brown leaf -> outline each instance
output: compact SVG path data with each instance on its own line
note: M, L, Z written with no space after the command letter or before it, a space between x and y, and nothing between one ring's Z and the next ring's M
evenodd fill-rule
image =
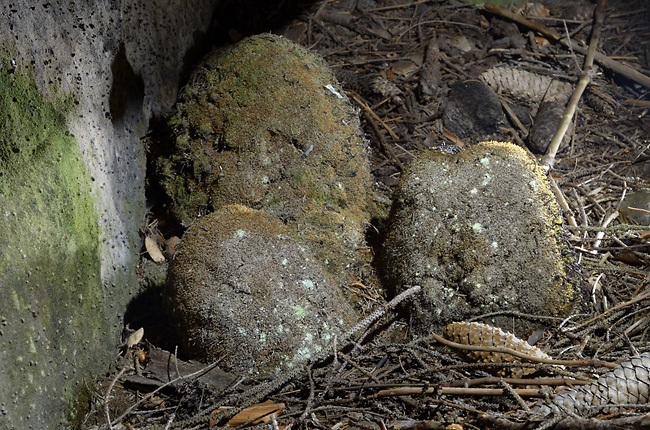
M150 256L154 262L159 263L164 262L165 258L157 245L154 240L147 236L145 239L145 248Z
M228 420L227 423L220 424L215 420L211 420L208 427L212 428L219 424L219 426L227 425L233 428L247 423L256 424L269 421L272 415L277 417L286 406L284 403L275 403L269 400L262 403L255 404L243 410ZM214 414L222 412L226 410L225 408L220 408L211 412Z

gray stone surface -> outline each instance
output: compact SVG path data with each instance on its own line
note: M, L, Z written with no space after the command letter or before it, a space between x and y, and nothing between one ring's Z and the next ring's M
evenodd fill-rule
M65 1L34 2L18 0L0 6L0 96L2 129L0 133L0 339L0 428L56 428L73 402L79 383L100 369L113 357L126 304L138 288L135 269L140 243L137 233L144 216L144 150L139 142L152 115L169 109L174 101L184 57L209 22L214 1L201 0L188 4L175 0L146 1L142 0L69 2Z
M244 376L273 376L307 360L331 342L355 321L354 312L317 260L297 242L288 228L278 219L264 211L254 210L238 205L230 205L197 220L185 233L175 258L170 265L169 292L173 312L182 325L186 354L208 360L219 360L219 365L226 370Z
M521 148L510 144L490 142L476 145L454 155L434 150L416 156L402 179L391 210L389 230L384 255L386 285L394 287L398 293L414 285L422 285L422 292L416 296L410 309L416 333L424 334L436 329L439 334L444 325L486 313L504 310L513 310L530 314L564 316L580 299L568 269L572 261L561 235L561 219L558 207L542 172ZM490 320L492 324L512 331L512 318L498 317ZM520 327L514 329L520 337L528 327Z

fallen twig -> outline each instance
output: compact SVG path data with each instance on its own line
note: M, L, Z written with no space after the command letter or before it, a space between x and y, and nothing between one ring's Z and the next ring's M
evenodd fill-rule
M127 368L125 367L119 370L119 371L111 381L106 391L104 402L104 410L107 422L110 430L113 430L113 428L110 417L109 406L109 400L110 394L118 379L123 375Z
M379 391L376 395L377 397L400 396L424 394L456 395L477 396L500 396L508 394L508 390L501 388L478 388L444 387L431 387L427 389L412 387L407 387L403 388L398 388ZM512 389L517 395L525 397L532 397L541 398L542 396L537 389Z
M562 141L569 127L583 93L595 74L595 70L593 66L595 50L599 40L600 31L604 20L604 14L605 0L600 0L596 10L596 17L588 50L586 55L583 73L572 95L566 108L559 126L550 142L547 152L540 163L547 168L551 169L555 162L555 157ZM566 40L570 40L568 34ZM569 43L569 47L573 46Z
M483 7L488 12L511 20L534 30L548 38L580 53L584 55L588 50L583 47L573 43L556 31L540 24L527 19L523 16L498 6L486 3ZM643 74L600 53L594 52L594 59L602 66L628 78L650 89L650 77Z

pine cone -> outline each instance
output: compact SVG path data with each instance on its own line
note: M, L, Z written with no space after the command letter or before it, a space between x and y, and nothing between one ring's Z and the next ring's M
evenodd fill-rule
M553 405L549 405L541 401L537 402L531 409L533 413L544 416L552 412L556 414L561 413L558 404L569 411L581 416L592 415L601 409L595 407L609 405L647 404L650 398L650 351L631 358L609 372L602 375L596 380L579 388L569 389L553 396L552 395ZM626 408L608 407L603 411L608 413L615 412Z
M475 322L456 322L445 326L444 337L457 343L468 345L481 346L504 347L535 357L544 358L551 358L546 353L511 334L499 328ZM470 362L493 363L512 363L525 361L511 355L501 353L481 351L455 350L458 355L466 361ZM507 374L513 377L520 377L534 373L535 369L529 368L500 368L495 373L502 375Z

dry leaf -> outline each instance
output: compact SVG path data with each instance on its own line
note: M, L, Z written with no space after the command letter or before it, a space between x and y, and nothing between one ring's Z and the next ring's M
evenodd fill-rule
M164 262L165 258L157 245L154 240L147 236L145 239L145 248L150 256L154 262L159 263Z
M144 328L140 328L134 332L127 338L126 343L127 348L131 348L132 346L136 345L142 340L144 333Z
M164 254L167 259L172 259L176 253L177 252L177 248L181 241L181 239L177 236L171 236L165 243L165 247Z
M550 12L548 8L546 8L543 4L539 3L534 3L526 3L524 10L524 15L530 18L537 18L546 17L550 16Z
M540 46L550 46L551 44L547 38L541 37L534 37L535 42Z
M245 409L231 418L224 424L234 428L248 423L255 424L262 422L268 422L272 415L277 418L280 413L286 406L284 403L275 403L269 400L262 403L255 404ZM219 424L216 420L211 420L208 427L212 428ZM227 410L224 408L220 408L211 412L214 414Z

